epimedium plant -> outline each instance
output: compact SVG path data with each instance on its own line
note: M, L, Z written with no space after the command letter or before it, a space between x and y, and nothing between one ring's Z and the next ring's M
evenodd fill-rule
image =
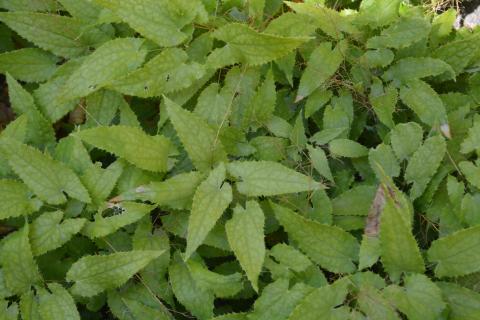
M480 319L479 273L480 269L480 163L480 119L476 113L480 102L480 31L452 28L456 15L454 9L435 15L400 0L363 0L358 9L335 10L321 1L233 0L0 0L1 37L0 72L5 73L11 107L17 117L0 132L0 319L9 319L188 319L245 320L266 319Z

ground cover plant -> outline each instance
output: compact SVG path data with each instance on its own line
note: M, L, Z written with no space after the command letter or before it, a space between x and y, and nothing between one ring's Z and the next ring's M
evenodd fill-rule
M0 101L2 108L0 143L0 320L120 319L125 320L182 319L253 320L364 319L457 320L480 319L480 121L480 30L454 29L455 9L437 12L399 0L366 0L335 8L335 1L221 0L0 0L0 72L5 75L6 92Z

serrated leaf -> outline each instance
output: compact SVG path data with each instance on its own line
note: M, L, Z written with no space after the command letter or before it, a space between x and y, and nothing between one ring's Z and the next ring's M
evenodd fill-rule
M38 199L32 198L29 190L26 185L18 181L2 179L0 182L0 197L2 200L0 203L0 219L4 219L12 217L17 217L23 215L28 215L38 210L42 204Z
M345 273L353 272L356 268L353 262L358 260L358 254L359 246L357 240L350 234L337 227L320 224L318 222L306 219L289 209L272 203L275 215L288 234L291 239L296 242L301 250L322 267L332 272Z
M153 206L141 203L129 202L125 201L115 205L113 205L112 209L115 213L111 216L103 217L101 210L95 215L95 219L93 222L87 221L82 231L83 234L92 239L106 236L113 233L123 227L138 221L153 210Z
M430 47L435 48L452 32L455 21L457 17L457 13L454 8L450 8L440 14L435 16L432 22L432 28L430 33L429 40Z
M82 228L86 220L82 218L72 219L66 219L62 220L65 214L61 211L57 211L53 212L46 212L37 218L32 222L29 236L30 238L32 252L34 256L38 256L55 249L59 248L71 239L73 235L77 234Z
M94 51L93 53L87 56L79 68L73 72L61 90L61 94L59 100L65 102L86 96L100 89L108 84L112 81L122 77L139 67L143 62L147 52L143 47L144 40L139 38L118 38L107 42Z
M295 307L306 295L312 291L312 288L307 286L303 283L299 283L289 288L289 283L287 279L279 279L264 288L260 297L255 301L253 312L248 315L248 320L267 320L271 319L282 320L286 320L289 316Z
M422 145L423 133L421 126L414 122L410 122L406 123L402 123L395 126L391 132L391 144L394 151L396 155L399 160L404 160L410 156Z
M9 73L16 79L27 82L38 82L45 81L53 75L57 68L56 63L60 60L49 53L37 48L24 48L14 51L10 51L0 54L0 73Z
M426 57L407 57L399 60L384 73L383 79L387 81L401 82L405 82L411 79L417 79L445 74L446 74L448 79L455 79L455 72L450 65L443 61L443 60Z
M358 269L360 270L371 267L373 265L377 262L381 254L380 241L378 237L363 234L360 246L359 253L359 262Z
M439 136L436 136L426 139L423 145L419 147L412 156L405 171L405 177L406 181L413 184L413 185L410 191L410 198L415 199L422 195L431 179L439 167L444 157L446 150L446 143L443 137Z
M132 251L128 252L119 252L110 254L102 255L84 256L75 262L68 271L65 279L70 282L75 282L71 289L72 294L84 297L91 297L107 289L119 287L135 274L146 266L153 260L160 256L164 252L160 251Z
M333 214L338 215L357 215L364 216L368 215L369 210L377 189L376 186L364 185L354 186L353 188L342 193L336 197L332 200L332 204Z
M476 121L472 127L468 129L468 135L463 141L461 145L461 149L460 152L466 154L475 151L480 154L480 121Z
M64 163L74 170L79 175L92 166L92 162L89 154L81 140L70 135L70 136L61 139L58 143L55 148L54 157L55 159Z
M195 316L200 319L209 319L213 316L214 300L214 296L212 292L204 290L203 288L199 287L191 275L187 265L181 258L179 254L177 254L169 268L169 277L173 292L180 303Z
M256 93L251 102L247 107L243 116L243 123L244 127L252 127L255 129L259 127L264 126L271 118L275 109L276 99L275 83L272 70L269 70L263 83L259 87Z
M226 222L225 227L228 240L231 247L240 264L245 271L254 289L258 292L258 278L261 272L265 256L264 227L265 220L264 213L256 201L247 201L245 209L239 206L235 208L232 218Z
M124 165L121 161L116 161L110 165L105 169L103 169L99 166L93 165L88 167L80 178L82 182L92 196L92 205L98 206L104 201L105 201L110 194L114 188L119 178L123 171Z
M86 121L84 127L89 128L99 126L109 126L117 113L119 106L124 103L122 95L116 92L110 90L102 89L95 92L86 97L86 107L88 111L86 115Z
M430 25L426 19L418 17L401 17L398 21L382 31L381 35L370 38L367 42L367 48L392 48L397 49L404 48L428 36L430 29Z
M298 101L311 94L317 88L324 85L327 80L336 72L344 58L344 54L342 51L342 47L339 43L334 49L331 49L332 44L329 42L324 42L314 49L311 54L307 63L307 66L302 75L298 89L296 101Z
M458 231L440 239L433 241L428 251L428 257L431 262L436 262L435 273L437 277L454 277L468 274L479 271L480 268L477 262L479 258L480 254L478 243L480 236L480 226L476 226Z
M411 226L407 221L410 221L408 210L401 203L397 203L396 198L389 193L386 196L386 202L382 213L380 217L380 237L381 259L382 263L392 279L398 279L403 272L410 272L423 273L425 269L423 260L416 241L412 233Z
M28 236L29 228L27 223L23 228L13 233L2 239L0 243L1 250L0 253L0 263L2 267L6 288L10 290L13 293L18 294L27 293L32 285L40 283L42 279L32 253Z
M324 186L320 183L315 181L310 177L306 176L295 171L278 163L269 161L238 161L227 164L228 173L234 177L237 181L235 184L239 192L248 196L270 196L290 193L294 193L317 190Z
M38 294L39 304L39 313L43 319L60 320L80 320L80 315L77 310L75 302L67 290L60 285L56 283L52 283L48 285L49 293L45 290L39 290Z
M362 145L355 141L347 139L336 139L329 142L329 148L331 153L336 156L343 157L356 158L363 157L368 155L368 148Z
M221 163L218 167L211 171L207 179L202 182L197 189L193 198L192 208L189 219L187 237L187 246L185 256L186 261L191 255L203 242L216 223L223 213L228 207L232 200L232 189L229 183L224 181L226 177L226 167Z
M432 127L436 125L447 123L447 117L445 107L442 101L438 95L428 84L421 80L410 80L406 82L406 86L402 86L400 90L400 98L406 105L416 113L422 122Z
M385 289L384 293L388 300L399 309L402 313L406 314L409 320L434 320L439 319L443 310L446 306L442 299L442 294L439 288L427 277L420 274L412 274L404 278L404 287L399 287L393 284Z
M401 3L401 0L384 1L382 0L365 0L361 2L358 18L357 16L354 23L367 26L373 29L384 26L390 24L397 19L398 15L399 7Z
M476 34L472 34L472 35L461 38L455 41L451 41L436 49L431 55L434 58L440 59L444 61L450 65L453 69L457 75L463 72L464 68L468 66L471 61L475 56L480 48L480 37Z
M101 13L102 8L93 1L87 0L58 0L63 7L74 17L83 20L94 23L98 20Z
M39 302L37 298L34 294L32 290L31 290L22 295L19 304L20 309L21 317L22 320L32 320L41 319L41 315L39 313Z
M469 183L477 188L480 188L480 167L468 161L463 161L458 164L458 165L461 171L465 176L465 177Z
M0 319L5 320L17 320L18 318L18 307L17 303L12 303L9 305L8 301L1 299L0 302L0 310L2 318Z
M170 152L170 141L161 135L153 136L147 135L144 131L139 128L127 126L101 126L80 131L74 134L84 141L98 148L112 153L124 159L142 169L158 172L163 172L167 170L167 166L168 156Z
M386 175L392 178L397 177L400 173L400 167L394 153L392 148L388 145L384 144L380 144L374 149L370 149L368 158L371 167L374 171L376 175L378 180L382 179L383 175Z
M183 109L171 100L166 99L167 111L171 121L182 143L194 165L201 171L205 171L211 168L216 164L227 160L227 155L221 143L218 135L202 118L195 114Z
M179 45L188 39L189 35L187 26L193 22L198 17L203 17L205 10L201 1L195 0L179 0L175 1L161 0L143 0L139 2L135 0L96 0L96 2L109 9L134 29L147 38L152 40L161 46L166 47Z
M306 145L309 152L309 156L313 167L317 172L326 178L331 181L333 181L333 176L329 166L328 160L325 153L322 148L318 147L314 147L310 145Z
M128 309L135 319L142 320L166 320L171 318L161 311L154 308L148 306L138 301L130 299L122 299L123 303L127 306Z
M369 319L376 320L399 320L400 318L395 311L393 306L386 300L380 291L369 285L364 285L360 287L360 291L358 295L358 299L359 309L363 311Z
M56 55L67 58L72 58L87 53L90 46L109 40L108 35L95 27L88 27L82 21L71 17L51 14L19 12L2 12L0 15L0 20L16 31L19 35L32 42L41 48L50 51ZM59 34L58 30L63 30Z
M381 81L377 78L375 78L370 90L369 99L375 113L381 122L387 126L391 128L394 126L393 115L396 109L396 105L398 100L398 92L396 88L391 85L384 87Z
M476 320L480 315L480 294L476 292L460 286L454 283L440 282L435 283L439 286L442 291L442 295L448 304L449 311L449 319L454 320Z
M370 68L380 67L384 67L388 66L392 62L394 58L394 54L392 50L384 48L378 48L380 49L370 50L366 51L360 58L360 62L364 63Z
M66 192L70 196L81 201L89 203L91 200L87 191L73 171L65 165L52 159L49 155L41 153L40 151L31 147L11 139L4 138L0 142L0 149L7 158L10 166L14 171L35 194L42 200L51 204L60 204L65 202L66 198L63 192Z
M260 33L244 24L232 23L223 26L213 32L212 36L217 39L227 43L225 47L214 50L207 60L207 64L218 67L239 62L246 63L252 65L260 65L280 58L286 55L311 38L304 37L286 37L265 33ZM224 52L228 52L229 61L225 63L222 60L216 61Z
M127 95L143 97L143 98L159 96L186 88L190 86L197 80L201 79L205 73L204 67L196 62L189 62L186 52L177 48L166 49L149 61L141 68L134 71L123 77L112 82L107 87Z

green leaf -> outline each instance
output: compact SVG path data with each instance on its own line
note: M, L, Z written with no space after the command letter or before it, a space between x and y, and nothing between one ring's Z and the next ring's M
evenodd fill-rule
M86 97L86 105L88 112L86 115L86 120L85 127L89 128L99 126L109 126L117 113L119 106L124 103L122 95L116 92L108 90L102 89L95 92Z
M453 277L465 275L479 271L480 268L477 262L480 255L480 252L478 244L480 231L480 226L476 226L458 231L440 239L433 241L428 251L428 257L430 261L437 263L435 269L435 275L439 277Z
M337 45L332 51L331 46L333 45L329 42L324 42L314 49L311 54L307 63L307 66L302 75L299 86L296 99L297 102L310 95L317 88L325 84L326 81L330 79L338 69L344 58L343 48L341 44Z
M130 72L138 68L143 62L147 52L142 46L145 40L138 38L117 38L117 39L109 41L102 45L86 58L78 69L73 72L61 90L61 95L59 99L65 102L89 95L107 85L111 82L126 75Z
M134 71L125 76L110 83L107 87L127 95L137 96L145 98L159 96L177 91L191 86L197 80L201 79L205 73L204 67L197 63L188 61L188 57L186 52L177 48L166 49L149 61L141 68Z
M377 320L399 320L400 318L395 311L393 307L385 298L380 291L373 287L369 285L363 285L360 289L358 296L358 301L359 307L366 315L368 319Z
M262 292L260 297L254 302L254 310L248 317L249 320L267 320L271 319L280 320L286 320L289 316L295 307L304 297L313 290L309 287L302 283L296 284L290 288L288 280L284 279L279 279L265 287Z
M226 222L225 227L227 236L230 246L251 283L255 291L258 291L258 278L261 272L265 255L264 228L265 218L262 210L256 201L247 201L245 209L240 206L235 207L232 218Z
M438 169L444 157L446 150L446 143L443 137L439 136L436 136L426 139L423 145L419 147L412 156L405 171L405 177L406 181L413 184L413 185L410 191L410 198L415 199L422 195L431 179Z
M166 99L167 111L171 121L182 143L194 165L201 171L207 171L218 163L227 160L227 155L221 143L218 134L201 117L182 108L170 100Z
M296 307L288 318L290 320L314 320L320 315L326 319L335 319L334 315L335 311L334 308L341 304L348 294L348 287L342 283L339 283L325 286L316 289L304 297Z
M360 61L370 68L383 67L390 65L394 58L394 54L392 50L384 48L378 48L380 49L370 50L366 51L360 58Z
M385 289L385 294L388 300L399 309L402 313L406 314L409 320L435 320L441 318L441 314L446 305L442 298L442 294L440 290L429 278L424 275L418 274L412 274L404 278L404 286L400 287L395 285L391 285Z
M58 143L55 148L54 157L55 159L64 163L71 168L79 175L92 166L92 162L88 153L86 149L81 140L70 135L70 136L61 139Z
M92 204L96 206L100 206L107 198L111 193L115 186L119 178L122 173L124 165L121 161L117 161L109 165L106 169L102 169L99 165L93 165L88 167L80 178L82 182L85 186L92 196Z
M98 211L93 222L87 221L81 233L92 239L103 237L113 233L121 228L136 222L152 211L154 207L143 203L127 202L126 201L111 206L114 215L105 217L103 217L101 209ZM115 212L121 212L119 214Z
M375 264L378 260L380 256L381 252L380 242L379 238L375 236L371 236L364 234L360 245L359 256L359 264L358 269L361 270L368 268Z
M9 307L8 302L8 301L2 299L1 301L0 299L0 311L2 316L1 320L17 320L18 318L18 307L17 303L12 303Z
M70 196L81 201L89 203L91 200L87 191L73 171L65 165L52 159L49 155L42 153L38 150L14 140L5 138L0 141L0 149L7 158L10 166L14 171L35 194L42 200L51 204L60 204L65 202L66 198L63 192L66 192Z
M161 135L153 136L147 135L144 131L139 128L127 126L102 126L84 130L74 134L86 142L98 148L112 153L138 167L142 169L158 172L162 172L167 171L167 166L168 156L170 152L170 141Z
M309 156L313 167L317 172L326 178L330 181L333 181L333 176L329 166L328 160L325 153L322 148L318 147L314 147L310 145L306 145L309 152Z
M163 253L162 251L132 251L128 252L120 252L103 255L83 256L73 264L67 273L66 280L70 282L75 282L71 289L72 294L84 297L91 297L107 289L119 287L134 275Z
M195 316L199 319L209 319L213 317L214 299L213 292L205 290L198 285L193 278L186 263L181 258L179 254L176 254L172 263L169 268L169 277L171 286L175 296L181 304Z
M67 290L60 285L56 283L52 283L48 285L49 292L43 289L38 292L39 306L39 312L42 318L42 319L61 320L66 320L64 319L73 320L80 320L80 315L77 310L75 302Z
M248 106L243 116L243 123L245 127L252 126L250 127L257 128L263 126L268 123L272 116L275 109L276 99L275 83L272 70L269 70L264 81L258 89L252 101Z
M248 196L268 196L317 190L324 186L320 183L315 181L310 177L306 176L295 171L278 163L269 161L238 161L227 164L228 173L234 177L237 181L235 185L239 192Z
M442 282L435 283L439 286L442 291L442 295L448 304L449 311L450 309L449 319L454 320L473 320L477 319L480 315L480 294L476 292L460 286L456 284L452 283Z
M399 7L401 3L401 0L384 1L382 0L365 0L361 2L358 18L357 16L354 23L367 26L373 29L391 24L393 22L397 19L398 15Z
M368 154L368 148L362 145L355 141L347 139L337 139L330 141L329 146L330 151L333 155L341 157L357 158L367 156Z
M74 17L83 20L94 23L98 20L101 13L102 8L94 2L89 0L58 0L63 7Z
M338 215L342 215L346 216L351 215L367 216L371 205L376 193L377 187L368 185L361 185L353 187L353 188L342 193L333 199L332 202L333 214Z
M123 302L127 307L130 313L133 315L134 319L145 320L164 320L171 319L171 317L167 316L164 312L148 306L138 301L129 299L122 299Z
M229 23L214 31L212 36L217 39L226 42L226 46L219 49L214 50L207 60L207 64L214 66L219 67L237 62L243 62L250 65L260 65L280 58L286 55L311 38L304 37L286 37L263 33L258 32L244 24L233 23ZM224 63L220 60L216 61L223 54L228 53L229 57L234 59Z
M416 113L422 122L432 127L447 123L447 117L445 107L438 94L426 83L421 80L410 80L406 82L406 86L402 86L400 90L400 98L406 105Z
M193 198L193 202L188 224L187 245L185 256L186 261L191 255L203 242L216 223L223 213L228 207L232 200L232 189L229 183L224 181L226 177L226 167L221 163L218 167L211 171L207 179L202 182L197 189Z
M423 260L416 241L412 233L410 221L410 215L407 208L401 203L397 203L395 196L390 195L386 190L386 202L383 211L380 216L380 236L381 258L382 263L392 279L398 279L403 272L410 272L423 273L425 269Z
M391 85L384 87L381 81L376 78L371 86L371 90L369 95L369 99L373 107L375 113L381 122L390 128L394 127L393 114L396 110L396 106L398 101L398 92L396 88Z
M32 222L29 236L31 244L31 249L35 257L60 247L66 243L76 234L81 230L86 220L82 218L72 219L64 219L62 222L64 215L62 211L56 211L52 212L46 212L37 218Z
M275 215L288 234L291 239L296 242L301 250L307 254L310 258L328 271L342 273L347 273L355 271L356 267L353 262L358 260L358 254L359 246L357 240L350 234L337 227L325 225L311 220L306 219L289 209L272 203Z
M29 190L26 185L20 182L12 180L0 180L0 197L2 200L0 203L0 219L4 219L12 217L17 217L23 215L28 215L40 209L42 202L37 199L32 198Z
M422 144L423 136L423 131L420 125L414 122L409 122L407 123L402 123L395 126L391 132L391 144L396 156L399 160L403 160L407 158L413 154Z
M399 60L384 73L383 79L387 81L401 82L405 82L412 79L417 79L445 74L449 75L449 79L455 79L455 73L451 66L442 60L426 57L407 57Z
M152 40L162 47L167 47L179 45L187 40L189 36L188 30L193 29L186 27L195 20L199 19L204 20L203 17L206 13L201 1L197 0L179 0L175 1L161 0L144 0L140 3L135 0L96 0L96 2L109 9L134 29L147 38Z
M38 48L24 48L17 50L7 52L0 54L0 73L9 73L16 79L27 82L38 82L45 81L53 75L57 68L56 64L59 60L58 58Z
M108 35L95 27L88 27L82 21L71 17L51 14L19 12L0 12L0 20L18 33L22 37L32 42L41 48L50 51L56 55L67 58L73 58L87 53L90 46L104 42L108 40Z
M401 17L398 21L382 31L381 35L370 38L367 42L367 48L390 48L399 49L407 47L413 43L423 39L423 38L427 37L430 31L430 25L426 19L418 17Z
M480 154L480 121L476 121L472 127L468 129L468 135L463 141L461 145L461 153L467 154L471 152L475 151Z
M472 35L461 38L455 41L451 41L438 48L431 54L433 58L441 59L450 65L458 76L470 63L477 53L480 47L478 34L472 34Z
M55 0L2 0L0 3L0 7L4 8L10 11L52 11L56 9L56 5Z
M468 161L463 161L458 164L458 165L461 171L465 176L465 177L469 183L477 188L480 188L480 167Z
M455 21L457 17L457 13L454 8L450 8L440 14L435 16L432 22L432 26L429 38L430 47L434 48L438 46L445 38L449 36L452 31Z
M40 283L42 278L39 272L38 267L34 259L28 237L29 229L27 223L23 228L13 233L2 239L0 243L0 263L2 267L6 288L13 293L18 294L27 293L32 285Z
M371 167L374 171L376 175L378 180L382 180L383 174L393 178L399 176L400 172L400 167L391 146L383 144L379 144L375 149L370 149L368 158Z

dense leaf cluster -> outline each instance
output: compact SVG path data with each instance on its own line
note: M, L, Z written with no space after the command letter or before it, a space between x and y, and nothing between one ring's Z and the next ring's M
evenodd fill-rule
M105 319L135 320L174 319L256 320L361 319L457 320L480 319L480 116L480 30L453 30L454 9L434 15L400 0L363 0L358 9L335 10L319 0L292 1L263 0L0 0L0 71L7 78L9 102L16 117L0 133L0 319L46 320Z

